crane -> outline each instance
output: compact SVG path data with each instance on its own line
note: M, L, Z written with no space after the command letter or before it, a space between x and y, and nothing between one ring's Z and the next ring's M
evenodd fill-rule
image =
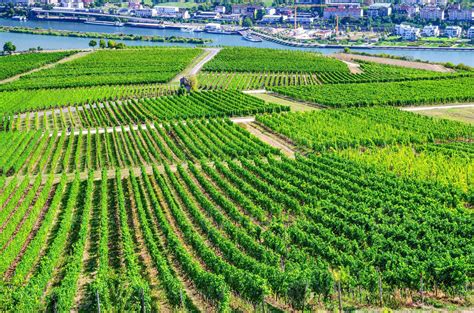
M296 4L296 0L295 2L294 7L294 28L296 31L297 27L297 8L300 7L326 7L329 5L325 4ZM337 34L338 32L338 27L339 19L337 15L336 17L336 21L335 30Z

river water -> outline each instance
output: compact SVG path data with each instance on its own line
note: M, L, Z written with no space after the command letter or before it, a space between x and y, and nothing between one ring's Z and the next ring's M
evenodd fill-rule
M221 46L241 46L286 49L295 49L322 52L320 53L328 54L340 51L342 49L324 48L304 48L290 47L271 42L266 41L259 43L250 42L237 35L226 35L210 34L201 32L195 33L186 33L176 29L155 29L128 27L118 27L86 24L74 22L43 21L31 20L24 22L16 21L8 19L0 19L0 25L7 26L14 26L37 27L48 29L80 31L85 32L119 33L149 35L192 37L213 39L213 42L208 45ZM86 38L80 38L9 33L0 32L0 43L3 47L3 42L11 41L15 44L18 50L25 50L29 48L41 46L44 49L68 49L87 48L90 39ZM461 63L474 66L474 52L470 51L423 50L367 49L369 50L356 50L372 53L385 53L402 56L408 56L419 59L435 62L451 62L456 64ZM135 41L124 41L129 45L153 45L194 46L191 44L159 43Z

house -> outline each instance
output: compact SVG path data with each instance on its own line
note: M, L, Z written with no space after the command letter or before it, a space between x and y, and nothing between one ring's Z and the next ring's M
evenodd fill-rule
M342 18L348 17L349 18L355 19L359 19L363 17L363 11L361 7L360 9L360 6L353 5L347 6L340 5L342 6L333 6L324 8L324 11L323 16L325 19L329 19L337 17Z
M421 19L430 20L444 20L444 10L438 7L434 6L426 6L421 9L420 10L420 17Z
M467 33L467 37L472 40L474 40L474 26L472 26L468 29Z
M250 4L252 5L239 4L235 4L237 5L232 5L232 12L233 14L237 14L248 17L253 18L258 10L262 10L265 8L264 7L260 5L256 5Z
M427 25L426 27L425 25L422 31L422 35L426 37L438 37L440 33L439 28L438 26L432 25Z
M474 19L474 13L473 9L469 8L470 9L463 9L459 6L450 7L447 11L448 16L448 20L453 21L473 21Z
M367 14L367 16L371 18L385 17L391 15L392 11L391 3L376 3L368 7Z
M447 26L444 31L444 35L447 37L451 38L460 37L462 33L462 28L458 26Z

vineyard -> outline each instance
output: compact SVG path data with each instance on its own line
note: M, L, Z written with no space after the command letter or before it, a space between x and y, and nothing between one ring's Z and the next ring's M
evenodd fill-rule
M287 50L269 49L261 49L236 47L222 49L218 55L204 66L204 71L229 72L266 72L270 71L279 72L297 72L304 73L327 72L348 72L347 66L342 62L332 58L326 57L316 53Z
M4 85L0 95L0 312L282 312L424 310L472 310L474 231L472 212L474 205L474 127L470 124L422 116L390 106L474 100L471 86L474 81L469 72L439 73L360 62L361 74L350 73L346 63L311 52L241 48L224 48L197 73L200 90L189 92L168 81L187 73L202 50L181 48L135 48L123 50L99 50ZM242 90L268 88L293 98L332 107L294 113L295 105L306 106L304 102L281 101L275 94L266 101Z
M365 106L384 105L400 106L407 105L417 105L437 103L470 102L474 100L473 77L466 77L464 78L399 82L375 83L341 84L331 84L312 86L304 86L272 87L271 90L281 94L305 101L310 101L320 105L340 108Z
M222 91L220 92L197 92L190 95L177 95L154 98L136 99L124 101L103 103L96 105L77 106L49 111L31 112L13 116L6 116L3 121L3 130L26 130L80 128L125 125L141 123L148 121L160 121L172 119L182 119L206 117L242 116L263 113L289 111L288 107L272 104L268 104L261 100L236 91Z
M177 122L161 124L148 124L137 127L129 126L115 127L111 129L83 129L72 135L68 135L66 131L59 132L55 131L45 136L42 132L11 132L1 137L0 174L9 176L19 173L23 175L47 173L73 173L77 171L81 172L106 168L137 166L148 164L181 163L185 161L196 161L205 159L220 160L249 155L263 155L279 152L262 143L229 121L214 119L210 120L188 120L184 122Z
M397 174L408 177L417 177L428 180L433 180L438 181L446 185L452 185L474 195L474 145L463 142L455 143L419 145L413 146L390 146L379 149L366 149L362 152L356 149L348 149L341 152L342 155L348 158L368 163L374 163L384 169L391 170Z
M360 108L358 109L324 110L305 113L274 114L257 116L257 120L274 131L284 135L299 145L320 151L353 147L387 146L393 144L423 143L456 140L474 140L474 127L463 123L445 120L438 120L408 112L404 112L394 108Z
M101 102L130 99L131 98L150 98L165 95L170 95L176 93L177 86L161 84L144 84L140 85L126 85L98 86L83 88L45 89L7 91L0 92L0 113L23 112L33 110L40 110L73 105L80 105Z
M39 71L23 77L19 80L8 84L1 85L0 90L78 87L102 85L131 84L154 83L163 83L168 81L180 72L196 57L203 51L199 49L167 48L142 48L105 51L96 51L72 61L57 65L53 68Z
M64 52L40 53L21 54L4 56L0 57L0 80L2 80L15 75L23 73L28 71L42 66L49 63L53 63L58 61L62 59L75 53L74 51L68 51Z

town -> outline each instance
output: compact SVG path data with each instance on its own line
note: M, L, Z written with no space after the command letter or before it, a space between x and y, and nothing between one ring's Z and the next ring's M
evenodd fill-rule
M446 0L298 0L294 3L283 1L231 4L227 2L167 2L161 3L137 0L130 0L126 2L110 2L87 0L42 0L38 2L34 0L2 0L2 14L18 20L35 19L78 21L98 25L129 26L155 28L179 28L184 32L196 32L203 31L219 34L242 34L245 39L257 42L265 39L283 44L304 46L334 44L350 46L442 47L471 48L474 41L474 11L470 1L455 2Z

